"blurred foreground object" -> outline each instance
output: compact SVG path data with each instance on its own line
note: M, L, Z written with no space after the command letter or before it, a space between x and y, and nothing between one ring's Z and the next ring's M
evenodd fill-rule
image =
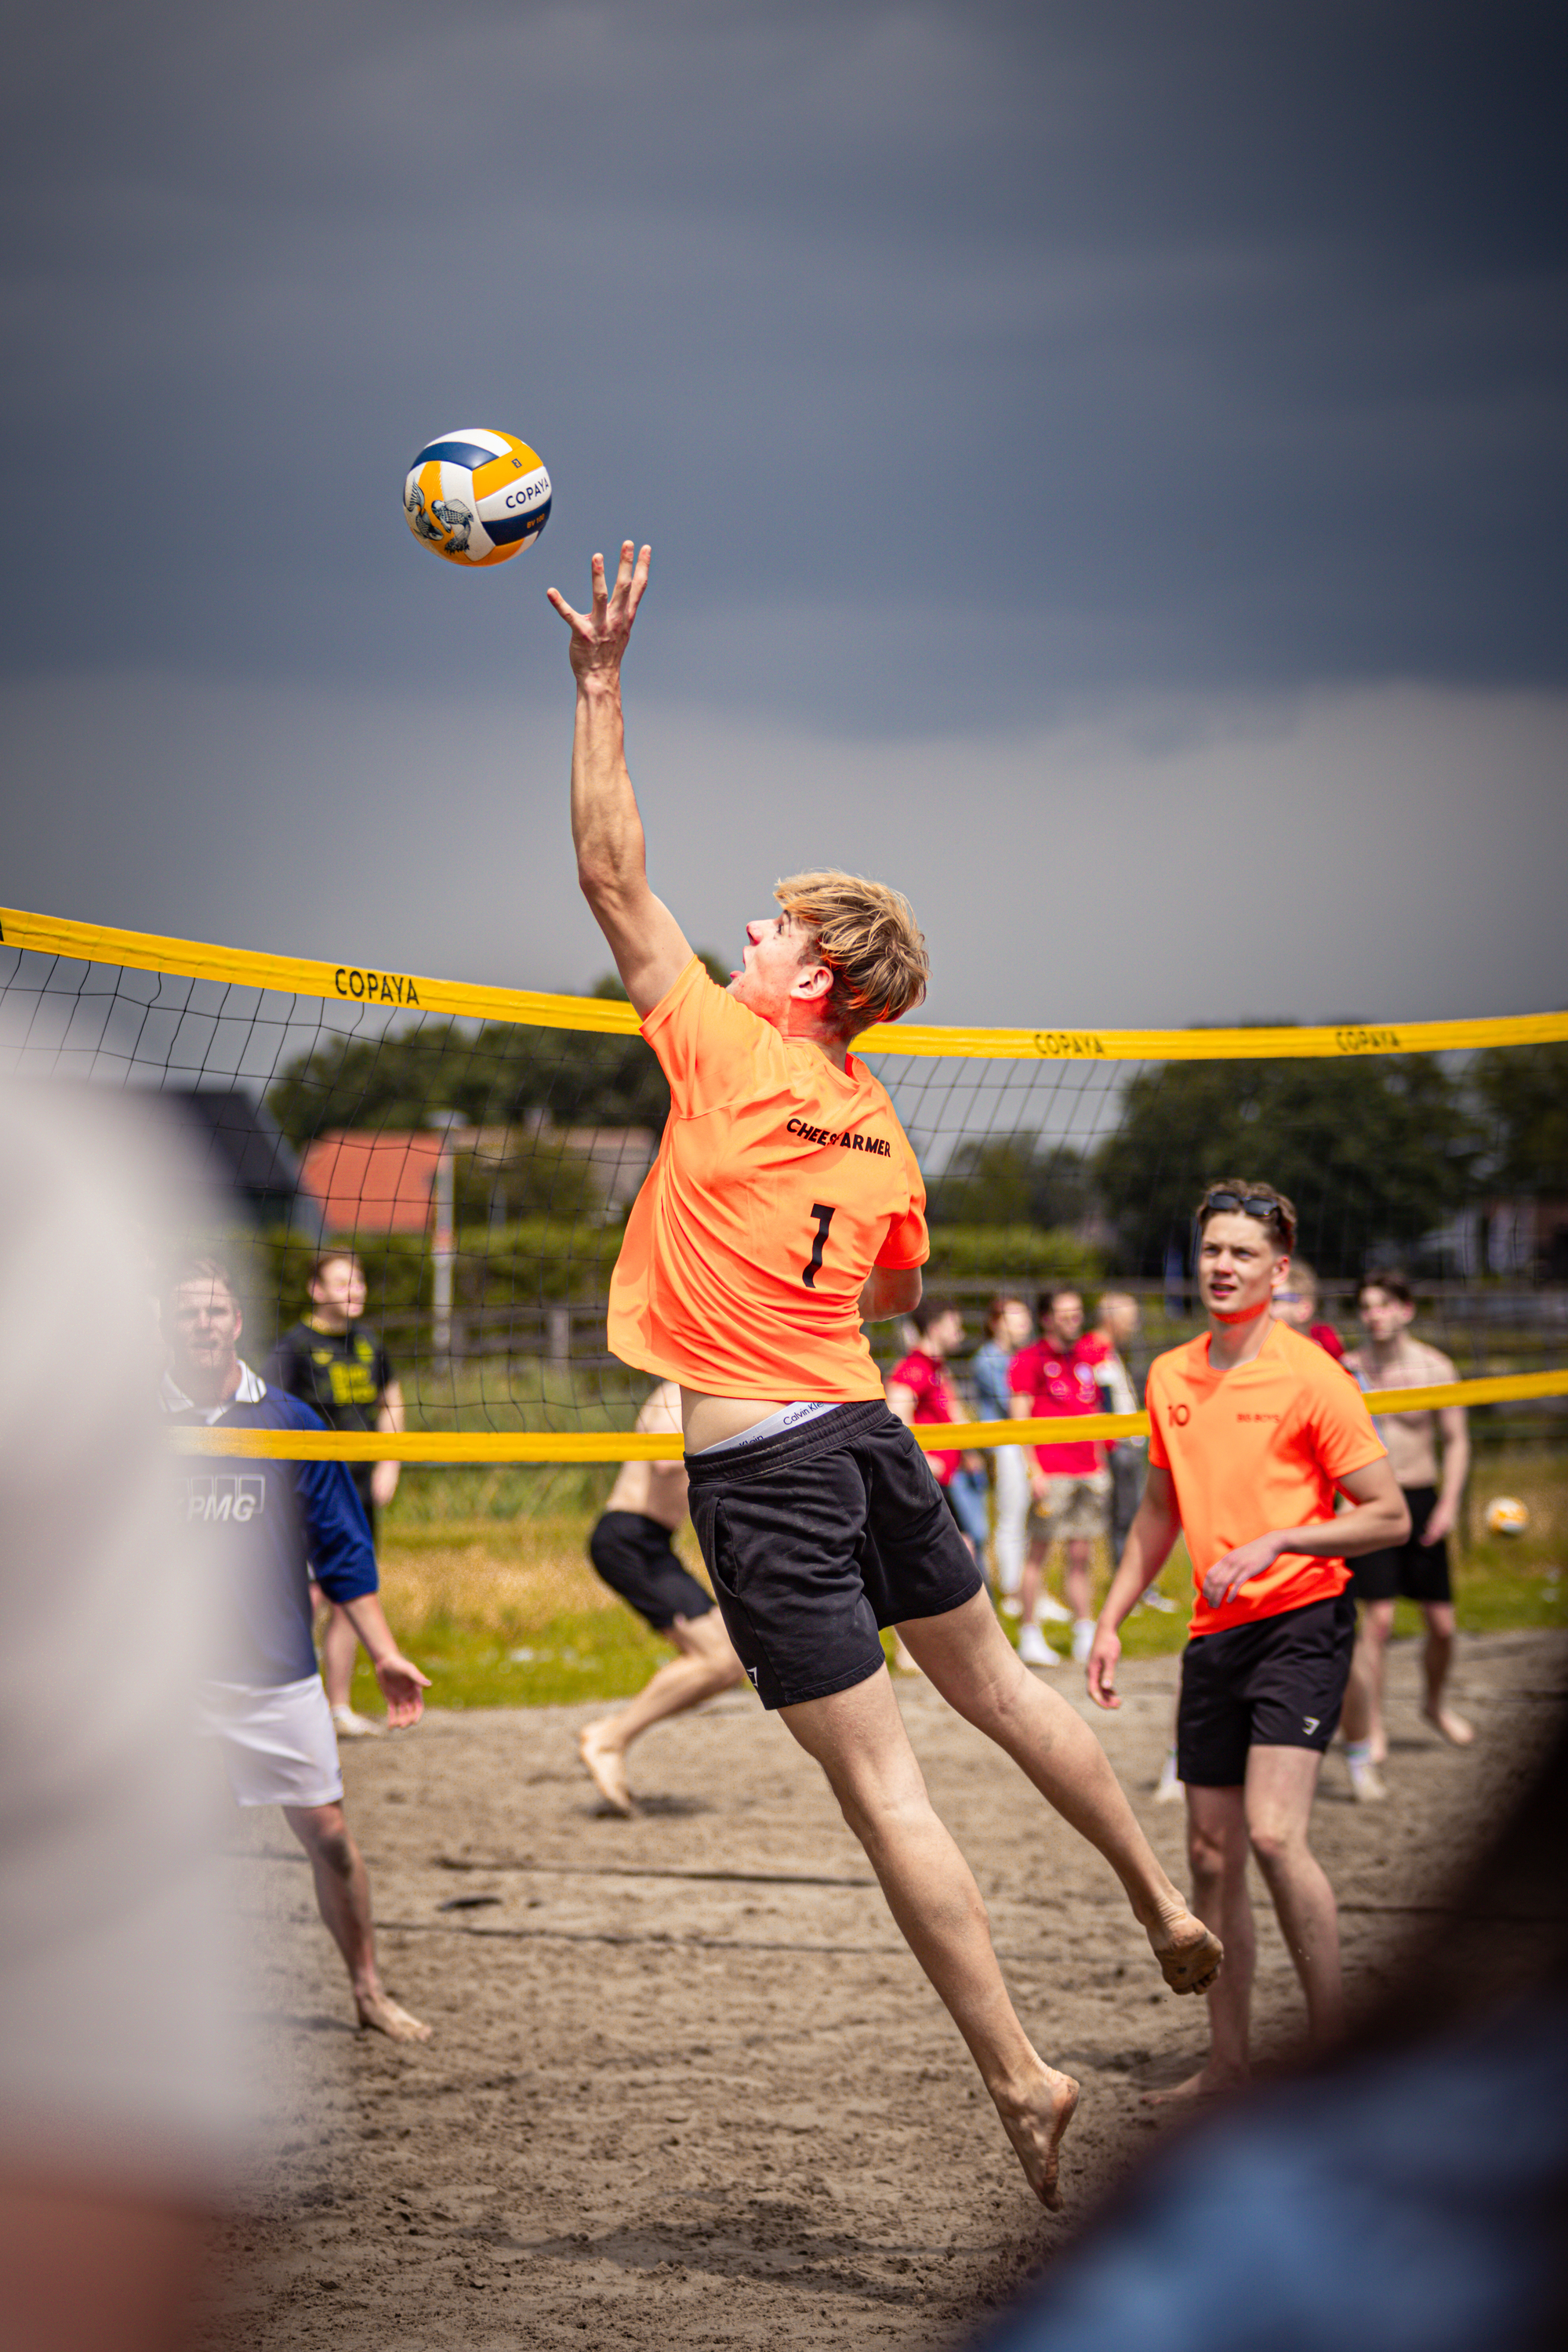
M0 1720L0 2340L37 2352L143 2352L185 2340L205 2213L224 2199L240 2147L236 2078L224 2021L226 1990L211 1872L215 1813L194 1738L194 1700L205 1631L203 1595L175 1520L171 1467L156 1415L157 1337L149 1249L179 1182L190 1192L145 1104L42 1082L0 1082L0 1647L6 1684Z

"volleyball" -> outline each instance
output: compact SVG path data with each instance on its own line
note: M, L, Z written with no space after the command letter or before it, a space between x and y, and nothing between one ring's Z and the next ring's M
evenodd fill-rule
M1528 1528L1531 1515L1527 1505L1521 1499L1511 1496L1498 1496L1486 1507L1485 1520L1488 1530L1494 1535L1515 1537L1522 1534Z
M454 563L479 566L501 564L531 545L549 520L552 487L545 466L534 449L512 435L483 428L467 428L440 436L422 448L406 475L403 497L406 520L415 537L431 551Z

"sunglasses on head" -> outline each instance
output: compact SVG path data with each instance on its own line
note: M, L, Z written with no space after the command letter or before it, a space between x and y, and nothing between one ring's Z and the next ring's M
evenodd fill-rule
M1220 1187L1206 1194L1203 1206L1205 1213L1240 1213L1260 1220L1273 1220L1283 1231L1283 1223L1278 1202L1257 1194L1244 1194L1229 1187Z

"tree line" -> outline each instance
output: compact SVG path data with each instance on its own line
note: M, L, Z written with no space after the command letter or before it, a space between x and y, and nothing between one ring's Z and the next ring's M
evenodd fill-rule
M1079 1150L1033 1131L962 1139L929 1186L932 1226L973 1230L1108 1231L1107 1255L1121 1272L1157 1276L1185 1251L1192 1210L1201 1185L1220 1176L1265 1180L1291 1196L1301 1217L1300 1247L1329 1275L1353 1275L1378 1257L1405 1255L1460 1212L1489 1196L1568 1197L1568 1045L1542 1045L1451 1057L1423 1055L1157 1064L1136 1069L1121 1092L1115 1129L1095 1146ZM663 1073L641 1037L594 1035L425 1016L375 1038L331 1035L285 1066L267 1095L269 1110L297 1147L331 1129L423 1128L435 1109L453 1110L475 1127L515 1127L542 1113L542 1144L497 1171L459 1171L459 1215L573 1214L586 1204L587 1170L548 1140L550 1129L643 1126L659 1132L669 1106ZM621 996L619 982L605 980L595 993Z

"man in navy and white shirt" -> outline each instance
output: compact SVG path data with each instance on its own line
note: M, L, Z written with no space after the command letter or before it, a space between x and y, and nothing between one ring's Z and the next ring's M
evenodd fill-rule
M343 1463L191 1456L184 1483L186 1517L205 1544L223 1592L221 1646L203 1691L205 1727L220 1739L233 1794L241 1806L278 1805L311 1861L319 1907L348 1966L361 2022L400 2041L427 2041L431 2031L388 1997L376 1969L367 1873L343 1818L342 1777L333 1727L311 1641L310 1580L343 1607L369 1654L394 1727L418 1721L428 1680L397 1650L377 1595L377 1570L367 1521ZM216 1257L192 1257L178 1266L167 1302L165 1333L170 1354L162 1402L174 1424L315 1431L324 1426L307 1405L265 1384L237 1354L243 1321L230 1276Z

